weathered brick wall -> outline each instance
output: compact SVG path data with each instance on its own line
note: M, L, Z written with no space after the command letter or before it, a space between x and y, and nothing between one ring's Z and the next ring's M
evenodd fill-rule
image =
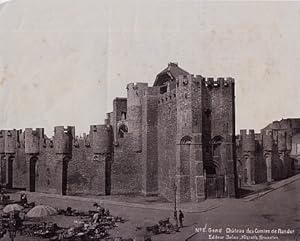
M27 186L28 178L29 174L29 170L27 167L27 165L25 151L24 145L20 145L17 149L16 151L15 158L13 164L13 187L16 188L25 189Z
M231 78L218 78L216 82L214 82L211 91L211 97L212 109L211 118L212 122L211 126L212 134L212 138L216 136L222 136L227 144L223 146L222 163L220 171L220 174L226 175L228 184L226 188L228 196L233 197L236 195L237 180L236 178L235 139L235 107L234 84L234 80Z
M191 183L193 183L193 177L191 177L191 166L192 162L191 157L192 150L191 146L181 143L182 139L187 137L192 138L193 128L193 111L192 106L194 97L192 93L192 84L193 78L189 75L187 76L179 76L177 80L178 85L176 90L177 108L177 134L176 145L176 175L177 195L177 199L181 202L190 201L191 195ZM196 111L195 113L196 115L200 112Z
M211 115L212 125L211 129L212 131L212 137L220 135L222 136L228 141L228 136L235 136L234 123L234 83L228 83L228 85L224 85L224 81L219 81L212 85L211 90L211 99L212 111Z
M212 153L211 152L211 140L212 136L211 132L212 124L212 114L211 116L212 110L211 91L208 90L206 86L202 84L201 87L202 107L201 105L202 111L202 127L201 131L202 135L202 139L203 159L205 163L205 160L211 160Z
M134 137L132 133L125 133L124 138L119 138L119 145L114 148L114 159L112 163L111 170L111 194L122 194L137 193L141 193L142 187L142 168L141 153L135 152L135 146Z
M177 118L176 93L172 93L171 98L161 95L159 99L158 110L158 129L157 127L158 135L158 184L159 194L164 197L170 200L174 200L174 196L173 185L175 176L176 168L176 152Z
M142 174L143 178L142 185L143 183L142 191L144 195L153 195L158 194L158 150L157 143L158 145L157 134L158 136L157 127L157 112L158 103L157 92L152 93L152 88L149 89L143 98L142 105L142 124L143 128L142 137L142 160L143 164L142 167L143 169Z
M68 165L68 194L83 194L104 195L109 193L110 179L109 165L112 154L113 137L112 128L110 125L91 125L88 137L76 139L73 144L71 160Z
M146 83L137 83L135 84L131 83L127 85L127 112L128 128L128 132L133 134L133 138L134 146L133 144L134 151L141 152L142 150L142 99L144 91L148 88L148 84Z
M61 166L57 163L57 159L55 151L53 147L48 146L46 147L41 149L39 155L37 155L36 170L35 177L36 175L35 184L35 192L54 193L59 193L58 186L61 185L61 178L59 175ZM29 170L29 165L30 161L28 158L27 164Z
M191 194L191 201L199 201L205 199L205 192L204 169L203 171L204 165L203 161L207 158L210 153L210 148L208 148L208 144L209 144L207 136L211 137L210 134L204 133L203 127L207 125L210 118L210 114L205 114L210 111L206 110L209 108L207 97L207 92L205 82L203 77L198 75L198 76L192 78L191 89L191 97L192 101L191 105L192 117L192 141L193 145L191 145L191 163L190 172L191 180L190 178ZM208 128L207 132L210 133L210 124L206 127Z
M87 147L82 139L78 141L78 146L74 147L72 151L72 158L69 163L68 168L68 194L82 194L105 195L105 186L106 182L105 177L105 155L94 155L91 147Z

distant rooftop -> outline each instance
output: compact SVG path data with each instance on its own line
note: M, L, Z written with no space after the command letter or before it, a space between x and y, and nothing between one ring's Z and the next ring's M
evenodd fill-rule
M154 86L160 86L171 79L171 80L175 80L179 75L188 75L189 73L178 66L178 63L171 62L167 65L169 66L166 68L158 74L154 83Z

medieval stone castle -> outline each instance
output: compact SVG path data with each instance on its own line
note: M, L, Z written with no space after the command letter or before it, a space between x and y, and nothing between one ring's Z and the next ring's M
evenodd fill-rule
M206 198L227 197L236 197L238 188L243 185L267 182L287 177L293 174L294 160L291 156L292 148L292 137L300 132L300 119L287 120L270 125L259 134L242 130L239 136L235 136L235 92L233 77L207 78L200 75L193 76L174 63L170 63L167 68L158 74L152 87L145 83L127 84L127 98L116 98L113 102L113 111L108 114L104 125L91 125L89 134L79 138L75 134L75 128L59 126L54 128L54 136L48 139L43 128L19 130L1 130L0 135L0 177L1 183L9 188L25 189L31 191L73 195L80 194L105 195L121 194L158 195L173 201L175 195L179 202L200 201ZM294 157L298 158L296 150Z

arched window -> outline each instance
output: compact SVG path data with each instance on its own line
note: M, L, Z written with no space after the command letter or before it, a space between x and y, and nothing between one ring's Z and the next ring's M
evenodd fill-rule
M216 165L215 167L214 163L208 162L210 163L206 163L205 166L205 170L207 175L216 175Z
M220 157L221 155L221 146L224 141L224 138L221 136L215 136L212 140L212 146L213 156L216 157Z
M121 120L124 120L122 121L126 120L127 116L126 117L127 113L125 112L121 112Z
M192 137L188 136L186 136L182 137L182 139L180 140L180 144L183 145L190 145L192 142Z

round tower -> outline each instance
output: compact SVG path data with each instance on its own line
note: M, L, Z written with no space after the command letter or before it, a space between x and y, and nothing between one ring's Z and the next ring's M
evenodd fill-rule
M128 128L128 132L133 134L134 150L138 152L142 151L142 99L144 91L148 88L148 84L146 83L138 83L135 85L131 83L127 85L127 112Z
M113 136L112 129L110 125L92 125L90 126L90 130L91 144L93 149L93 153L98 154L106 154L111 152L112 150Z
M246 169L246 173L244 173L244 177L243 179L247 184L252 185L250 184L255 184L255 135L254 130L249 130L249 134L247 134L247 130L241 130L241 133L243 153L244 165L244 169Z
M249 134L244 135L243 136L241 132L242 137L242 141L243 149L245 152L249 152L254 153L255 151L255 137L254 130L249 130Z
M5 153L10 154L12 154L16 152L16 131L15 129L13 130L5 130L5 140L4 149Z
M54 144L55 152L58 154L71 154L72 152L72 143L73 139L75 136L75 129L74 127L70 127L64 128L64 126L56 126L54 129Z
M38 154L40 150L40 144L42 138L43 140L44 133L44 129L42 128L37 128L36 130L32 130L32 128L26 128L24 133L25 137L25 153L28 154Z

